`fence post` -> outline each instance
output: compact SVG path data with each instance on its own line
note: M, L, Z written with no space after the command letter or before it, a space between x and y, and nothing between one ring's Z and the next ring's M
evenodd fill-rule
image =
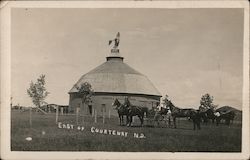
M32 127L32 107L30 107L30 114L29 119L30 127Z
M95 110L92 106L91 110L92 108L92 112L91 116L94 117L95 113L94 115L94 110Z
M95 123L97 123L97 110L96 109L94 110L95 114L94 112L95 118Z
M61 115L63 115L63 111L64 111L63 107L61 107Z
M109 116L108 114L109 118L109 120L111 116L111 112L109 107Z
M79 111L79 107L76 107L76 123L78 126L78 117Z
M58 109L59 109L57 105L56 107L56 125L58 122Z
M84 116L85 111L84 113L84 107L85 107L83 103L82 105L82 115L81 113L82 117L82 123L84 123L84 119L85 117L84 118L85 114Z
M132 115L132 125L134 123L135 119L134 115L133 117Z
M105 122L105 114L103 109L103 125Z

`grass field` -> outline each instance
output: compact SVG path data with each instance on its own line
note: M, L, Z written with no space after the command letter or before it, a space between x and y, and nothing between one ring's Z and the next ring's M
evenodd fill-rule
M217 126L210 124L201 126L202 130L196 131L192 130L192 123L186 120L179 120L177 123L177 129L168 128L138 127L131 127L119 126L118 119L116 116L106 120L104 125L101 118L98 119L98 123L94 123L92 117L85 118L84 123L79 125L85 128L77 128L75 121L75 116L59 116L59 122L66 124L73 124L75 128L71 129L59 128L57 123L55 125L55 115L43 115L39 113L32 113L32 127L30 127L29 120L29 112L22 112L18 111L12 111L11 118L11 150L14 151L109 151L144 152L174 152L183 151L222 152L241 152L241 123L234 123L232 126L228 127L224 125ZM94 128L112 130L116 130L115 134L118 134L117 131L128 133L127 137L123 136L108 134L92 133L91 128L95 130ZM143 133L146 138L135 138L133 133ZM32 137L32 141L25 140L26 137Z

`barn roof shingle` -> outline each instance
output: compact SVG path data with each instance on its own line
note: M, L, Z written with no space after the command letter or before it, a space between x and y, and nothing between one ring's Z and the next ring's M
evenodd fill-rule
M148 78L125 63L123 61L123 57L115 56L111 57L107 57L107 61L89 72L85 74L80 78L76 84L79 87L82 83L87 82L91 84L94 91L95 92L101 92L118 93L139 94L150 95L161 96L160 92L159 92ZM73 88L68 92L71 93L78 92L74 85Z

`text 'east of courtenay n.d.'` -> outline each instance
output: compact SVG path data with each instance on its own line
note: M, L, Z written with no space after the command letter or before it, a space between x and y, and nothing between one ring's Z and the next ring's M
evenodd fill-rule
M127 131L120 131L112 129L102 128L95 127L93 126L89 128L85 128L84 126L76 125L71 124L67 123L58 122L58 128L63 129L73 130L84 131L89 131L93 134L98 134L109 135L125 137L142 138L146 138L146 136L142 133L134 133L136 132L131 133Z

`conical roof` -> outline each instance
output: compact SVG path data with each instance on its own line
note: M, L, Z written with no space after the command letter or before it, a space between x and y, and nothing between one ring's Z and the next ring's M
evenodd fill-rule
M84 75L80 78L76 84L79 87L82 83L87 82L91 84L94 91L94 92L117 93L139 94L161 96L160 92L156 89L150 80L144 75L140 73L125 63L123 61L123 57L119 56L119 54L117 55L111 54L108 58L107 56L107 61L89 72ZM74 85L73 88L68 92L71 93L78 92Z

